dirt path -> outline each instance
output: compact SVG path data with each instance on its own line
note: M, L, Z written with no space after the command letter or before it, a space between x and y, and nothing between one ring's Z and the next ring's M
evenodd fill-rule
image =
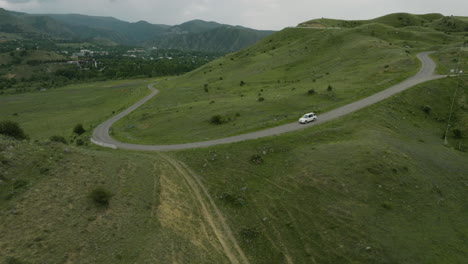
M177 173L183 177L190 189L192 195L200 205L202 215L211 228L222 247L225 254L227 256L231 263L238 264L248 264L249 262L246 256L237 241L231 229L227 223L225 218L213 200L197 175L184 164L182 162L175 160L164 154L160 154L161 156Z
M105 147L117 149L117 148L144 151L162 151L179 150L206 147L222 144L225 144L248 140L277 135L306 128L324 123L330 121L381 101L395 94L421 83L445 77L445 75L435 75L434 72L436 65L429 56L430 52L424 52L416 55L423 65L417 74L385 90L368 97L338 108L320 115L318 121L304 125L299 124L296 122L246 134L207 141L170 145L146 145L132 144L120 142L112 138L109 134L109 129L114 123L142 105L158 93L152 84L147 87L153 92L129 108L101 124L94 131L91 141L95 144Z

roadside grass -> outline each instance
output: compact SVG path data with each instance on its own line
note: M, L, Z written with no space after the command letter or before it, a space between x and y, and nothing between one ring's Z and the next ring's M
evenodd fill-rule
M466 173L468 169L468 136L458 140L450 133L448 146L444 146L442 138L445 129L456 79L448 78L423 84L343 118L298 132L251 141L202 149L180 151L172 154L191 167L200 177L224 213L250 259L253 263L446 263L461 263L468 258L468 247L465 242L468 216L464 203L468 198ZM461 127L464 132L468 133L466 83L458 92L453 126ZM431 105L430 115L422 110L424 105ZM253 155L259 156L263 162L259 163L252 162Z
M191 142L225 137L254 131L295 121L304 113L313 111L319 114L385 89L416 73L420 64L415 57L416 52L432 49L444 50L444 43L459 43L461 38L439 32L429 32L406 29L399 29L380 24L367 24L352 29L330 30L296 29L286 29L266 38L255 45L237 53L227 55L179 78L157 86L161 93L145 105L113 125L113 136L120 141L144 144L167 144ZM227 121L220 125L214 125L210 121L214 115L219 115ZM309 89L314 89L315 94L308 94ZM331 85L331 91L326 90Z
M441 51L432 55L437 63L438 64L437 73L442 74L449 75L456 73L451 71L452 70L466 70L468 65L467 57L468 59L468 49L462 47L464 46L459 44L457 45L452 45L448 46Z
M227 263L225 255L220 251L213 233L207 230L197 203L187 190L182 179L163 166L163 162L157 155L100 149L80 148L57 143L35 143L9 139L0 135L0 248L0 262L5 263L14 260L18 263L141 263L152 261L159 263Z
M70 139L72 135L73 128L77 123L82 123L90 136L92 128L112 116L128 107L149 93L147 85L155 80L143 79L141 80L132 80L99 82L84 84L70 85L65 87L41 92L34 92L11 95L0 96L0 120L10 120L18 122L28 135L33 139L44 139L56 135L64 136L65 138Z

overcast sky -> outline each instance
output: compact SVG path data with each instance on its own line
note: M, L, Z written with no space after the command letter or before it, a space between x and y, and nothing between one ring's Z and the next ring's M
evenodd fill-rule
M450 15L468 16L468 0L320 0L240 0L236 1L224 0L0 0L0 7L10 10L32 13L75 13L102 16L112 16L119 19L132 22L144 20L152 23L174 25L195 19L199 19L235 25L239 25L259 29L271 29L278 30L288 26L294 26L301 22L320 17L347 19L369 19L395 12L405 12L418 14L435 12Z

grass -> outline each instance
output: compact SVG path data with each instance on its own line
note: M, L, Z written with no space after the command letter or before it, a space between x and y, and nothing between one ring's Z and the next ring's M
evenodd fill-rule
M69 262L92 263L141 263L156 258L158 263L169 263L176 260L182 263L226 263L226 256L220 254L216 244L211 243L217 238L205 226L195 201L190 199L182 181L165 168L160 157L155 155L87 148L79 148L56 143L34 143L9 139L0 135L0 215L1 248L0 263L13 259L21 263L54 263Z
M449 136L449 146L444 146L441 137L444 131L450 107L454 79L444 79L421 85L387 100L346 117L321 126L276 137L204 149L176 152L174 156L189 165L201 178L225 214L252 262L261 263L285 262L289 259L295 263L462 263L468 256L465 241L468 215L462 202L468 198L466 190L467 153L457 149L460 145L464 146L464 151L468 151L468 138L460 140ZM464 131L468 132L466 95L468 90L466 84L460 89L453 126L462 126ZM243 205L236 205L225 198L227 193L231 197L241 197ZM422 109L422 105L432 105L432 112L428 115ZM262 164L252 162L253 156L262 158ZM250 237L251 233L244 230L256 230L254 239Z
M212 139L235 135L296 121L304 113L311 111L321 113L380 91L414 74L420 65L414 56L418 51L434 49L445 50L444 43L460 43L460 38L437 31L423 32L416 30L395 28L382 24L372 23L348 29L334 30L287 29L266 38L257 44L240 52L228 55L204 66L190 73L159 86L160 94L144 106L114 125L113 136L121 141L134 143L153 144L182 143ZM209 119L214 115L219 115L230 121L220 125L213 125ZM315 94L311 96L307 94L310 89L315 89ZM329 85L333 87L332 91L326 90Z
M76 124L82 123L89 134L92 128L101 122L128 107L149 93L145 83L149 83L153 80L127 80L125 81L114 81L90 83L86 84L70 85L62 88L40 92L34 92L23 94L0 96L0 120L11 120L19 123L26 133L33 139L43 139L48 138L54 135L59 135L70 138Z
M9 119L17 122L33 140L19 141L0 136L0 262L39 263L230 263L225 250L219 242L220 237L229 242L227 248L233 249L222 220L230 227L233 236L251 263L462 263L468 258L466 241L468 226L466 172L468 168L468 110L466 77L459 84L456 78L447 78L422 84L377 104L326 124L279 136L203 149L181 151L165 154L103 149L96 146L73 146L47 140L52 136L64 136L69 139L76 124L83 123L87 137L94 126L147 94L146 85L125 86L126 81L68 86L60 89L0 97L0 120ZM413 55L420 50L435 46L440 52L434 56L442 73L452 67L459 38L434 32L418 33L405 29L388 31L387 25L369 25L348 31L286 30L242 52L230 55L176 80L161 84L161 95L114 129L152 129L157 133L146 140L193 141L206 137L219 137L288 122L311 110L324 111L382 89L413 73L417 67ZM107 206L97 206L89 194L101 189L106 193ZM456 98L448 135L448 146L442 141L454 93ZM336 58L324 47L335 42L342 56ZM132 131L124 137L137 141L145 138ZM223 124L209 124L210 118L218 114ZM287 51L307 47L311 55ZM454 129L461 130L462 138L455 138ZM190 131L179 131L181 126L192 126ZM408 45L418 45L406 53ZM316 90L312 96L306 93L311 89ZM159 112L164 113L158 124Z

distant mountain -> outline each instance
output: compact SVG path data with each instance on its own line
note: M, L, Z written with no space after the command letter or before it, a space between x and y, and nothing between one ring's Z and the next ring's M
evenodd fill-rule
M143 21L133 23L122 21L112 17L89 16L76 14L51 14L37 15L8 11L0 8L0 32L45 36L52 38L83 41L105 40L123 45L132 45L143 46L155 45L161 48L174 48L178 49L217 52L230 52L239 50L253 44L264 37L273 33L273 31L264 31L247 28L197 20L190 21L176 26L153 24Z
M260 31L238 26L223 25L212 22L207 22L195 20L171 28L171 32L167 34L162 38L156 39L151 43L158 47L169 48L184 50L215 51L231 52L240 50L255 43L264 37L272 33L271 31ZM174 31L175 29L179 31Z

